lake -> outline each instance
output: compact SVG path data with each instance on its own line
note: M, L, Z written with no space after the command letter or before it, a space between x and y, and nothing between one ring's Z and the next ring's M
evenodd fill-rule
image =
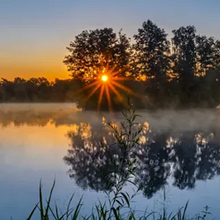
M103 149L98 145L99 140L112 145L114 141L111 130L105 122L112 121L117 126L119 122L124 120L121 113L108 114L107 112L83 111L77 110L74 104L64 103L66 104L0 104L0 192L1 196L0 203L0 219L5 220L12 218L16 220L24 220L38 201L38 192L40 180L42 181L44 196L47 196L54 180L57 180L53 196L53 203L58 203L61 209L65 208L70 197L74 192L74 201L78 201L83 195L83 203L82 214L89 214L94 204L99 200L104 201L108 187L101 174L100 169L105 170L112 169L108 162L109 155L114 155L116 163L120 153L115 146ZM153 112L143 111L136 112L142 116L137 118L137 122L145 126L140 138L140 145L134 149L133 154L137 159L134 181L142 189L134 199L132 205L137 210L148 211L161 210L164 204L169 211L174 211L183 206L189 199L189 206L188 213L195 214L204 210L204 206L208 205L213 218L220 219L220 212L219 208L220 198L220 110L208 110L190 109L192 110L164 111L157 111ZM127 185L126 190L131 193L133 189L133 185Z

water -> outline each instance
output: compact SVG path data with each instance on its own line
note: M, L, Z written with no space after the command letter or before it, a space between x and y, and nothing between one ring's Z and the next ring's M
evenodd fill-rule
M103 191L107 186L101 176L100 167L104 169L111 169L104 163L109 154L119 155L117 148L111 148L101 152L96 143L104 136L108 143L113 142L111 134L105 130L105 122L111 120L116 124L124 118L119 114L110 115L106 113L84 112L77 110L73 104L1 104L0 109L0 199L0 219L5 220L9 219L24 220L38 201L38 190L40 179L43 184L43 192L47 195L55 178L56 184L53 200L63 209L74 191L74 201L78 201L83 196L84 205L82 210L83 214L89 213L94 203L105 198ZM177 111L137 112L143 116L137 120L145 126L145 133L141 139L143 144L137 149L138 163L135 180L137 184L143 185L143 190L135 197L133 205L137 210L160 210L164 202L168 210L173 211L182 206L189 200L189 213L197 213L203 210L204 206L208 205L213 217L219 218L220 187L220 114L219 110L191 110L187 111ZM132 186L128 185L127 190L132 193ZM165 202L163 196L165 190L166 198Z

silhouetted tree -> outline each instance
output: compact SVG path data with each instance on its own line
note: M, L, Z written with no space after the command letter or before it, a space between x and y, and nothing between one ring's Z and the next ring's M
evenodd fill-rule
M5 79L0 80L0 102L63 102L67 101L76 102L79 108L92 110L96 109L107 110L111 109L120 110L125 106L123 101L130 95L136 108L146 108L214 107L220 104L220 41L213 38L197 34L195 27L191 26L181 27L173 31L173 37L168 41L166 31L147 19L134 37L133 45L123 32L115 33L112 28L107 28L85 31L76 36L67 48L69 53L64 59L64 63L70 72L72 77L71 79L63 80L56 79L55 82L49 82L45 77L31 78L27 80L17 77L12 81ZM103 88L103 83L100 79L102 74L114 75L114 82L120 79L120 86L111 87L108 82ZM100 93L102 93L102 102L100 97ZM101 88L105 89L103 94ZM117 87L117 91L113 89Z
M95 85L83 90L85 86L99 80L102 74L113 75L116 77L127 77L130 66L130 40L120 31L117 35L112 28L105 28L103 29L99 29L88 31L84 31L80 34L76 36L74 41L70 43L70 46L66 48L69 50L70 54L64 58L64 62L71 73L73 79L81 81L81 85L82 89L79 96L78 106L85 109L97 109L99 107L104 110L111 108L116 110L124 108L123 100L126 98L128 92L123 90L124 86L132 86L124 80L121 80L122 87L119 88L120 98L112 87L106 86L108 90L109 96L106 91L102 97L102 102L98 105L101 86L93 93ZM109 97L112 99L110 104Z
M66 64L74 79L78 79L84 82L91 82L103 72L105 68L112 69L113 67L115 71L121 70L127 67L129 59L129 50L130 44L128 39L125 35L120 32L117 35L112 28L105 28L103 29L95 29L97 30L84 31L80 34L76 36L74 41L69 44L71 45L67 48L70 54L66 56L64 60L64 64ZM125 70L120 73L124 74Z
M193 84L196 71L196 63L197 59L196 48L196 30L194 26L188 26L186 27L181 27L177 30L173 30L174 35L172 39L174 54L173 53L174 61L174 72L178 74L179 76L179 82L184 96L182 96L182 102L188 102L192 93L193 93L194 88Z
M164 30L160 28L155 24L149 20L143 23L142 28L138 28L138 34L134 35L135 43L134 42L133 70L134 74L139 75L144 75L147 77L146 84L146 93L159 102L164 99L161 96L165 94L165 85L169 77L168 73L170 70L170 43L167 39L167 35Z
M197 70L201 75L205 75L207 70L208 70L214 67L215 57L215 41L213 37L208 38L205 36L196 36L196 42L197 60Z

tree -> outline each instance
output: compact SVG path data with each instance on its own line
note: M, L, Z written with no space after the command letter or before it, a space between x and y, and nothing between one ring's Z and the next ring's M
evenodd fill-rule
M113 68L117 71L122 70L127 66L129 61L129 52L130 44L128 38L120 31L118 35L114 32L112 28L106 28L102 29L99 29L87 31L84 31L80 34L76 36L74 41L69 44L71 45L67 48L70 54L65 57L64 62L67 66L69 72L70 71L73 78L78 79L85 83L91 83L107 66L109 69ZM124 72L122 71L122 75Z
M151 93L158 98L164 93L165 85L168 78L168 74L167 74L170 69L170 44L167 39L167 35L164 30L160 28L155 24L149 20L143 23L142 28L138 29L138 34L134 35L135 42L134 45L134 51L133 64L134 68L133 70L135 75L144 75L147 77L146 84L148 93Z
M214 65L216 69L219 69L220 65L220 40L216 40L215 45L215 52Z
M208 37L205 36L196 36L196 42L197 60L198 72L203 75L206 74L206 71L212 68L214 68L215 56L215 41L213 37L206 38Z
M65 102L74 102L77 100L78 94L76 91L80 88L80 82L79 82L76 80L69 79L65 80L61 80L56 78L54 84L53 82L51 97L50 97L52 101Z
M127 83L123 80L119 81L125 86L117 86L123 91L115 91L111 84L112 80L118 80L118 78L126 77L127 72L129 71L130 51L130 44L129 39L120 31L117 35L112 28L105 28L103 29L99 29L88 31L84 31L76 37L67 49L71 53L65 57L64 61L74 80L79 80L81 83L81 87L85 88L87 85L87 89L80 92L78 103L78 107L86 109L99 109L106 110L111 108L116 110L123 108L123 100L125 99L129 89L124 89ZM92 86L88 89L88 84L92 85L100 80L102 74L107 74L111 80L104 85L98 84L97 90L93 89L97 86ZM104 92L102 94L102 88L104 88Z
M17 76L14 80L13 84L14 86L14 93L15 91L16 100L22 101L23 102L27 100L26 85L26 80L22 78L18 77Z
M174 72L177 72L179 75L179 79L183 89L187 87L193 80L195 75L196 69L196 57L197 59L196 52L196 30L194 26L188 26L186 27L181 27L177 30L173 30L174 37L172 39L174 54Z
M13 101L14 97L15 99L15 94L13 82L10 81L6 79L2 78L1 83L1 84L2 91L3 101L9 102L7 101Z

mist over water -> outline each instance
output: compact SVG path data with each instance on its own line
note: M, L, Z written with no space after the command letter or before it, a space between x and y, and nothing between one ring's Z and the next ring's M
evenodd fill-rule
M101 123L103 117L105 117L106 121L117 121L124 120L121 112L111 113L106 112L86 111L82 111L76 108L76 105L72 103L56 104L30 104L0 104L0 125L5 126L9 123L13 123L14 125L21 124L31 125L33 123L37 125L43 125L39 122L42 120L46 123L54 123L56 126L68 124L68 125L80 122L92 123L97 124ZM220 128L220 109L200 109L178 110L159 110L151 111L137 110L137 114L141 116L137 118L137 122L148 122L150 127L158 132L168 131L169 130L174 132L177 131L189 131L196 130L207 131L210 129L216 129Z
M0 219L10 219L3 213L9 213L12 207L14 207L13 215L15 219L25 219L38 200L38 186L41 178L44 185L44 191L48 192L52 184L54 177L56 177L57 183L53 200L66 204L72 192L76 192L76 200L84 194L85 206L83 212L90 212L93 204L104 197L102 190L106 187L104 182L100 177L95 165L100 163L96 155L105 156L112 151L100 152L98 148L88 153L83 141L87 140L91 145L99 141L100 135L106 135L109 141L113 141L106 131L101 134L99 129L103 127L103 122L111 121L115 123L125 120L120 112L111 114L107 112L83 111L76 109L75 104L67 103L65 104L0 104L0 111L0 188L2 197L0 204ZM170 211L181 206L189 199L190 203L189 212L195 213L201 211L205 205L209 205L214 216L220 217L218 206L220 200L219 179L220 169L220 111L216 109L191 109L184 110L136 111L141 116L136 119L148 128L144 141L138 150L139 165L136 173L137 177L136 182L144 186L143 190L135 200L135 206L144 210L147 205L151 211L160 204L163 188L167 193L167 204ZM69 154L67 150L72 150L73 154ZM117 155L117 148L112 152ZM130 185L126 187L131 191ZM1 210L9 211L2 213ZM101 163L107 169L105 164ZM77 161L77 165L73 162Z

